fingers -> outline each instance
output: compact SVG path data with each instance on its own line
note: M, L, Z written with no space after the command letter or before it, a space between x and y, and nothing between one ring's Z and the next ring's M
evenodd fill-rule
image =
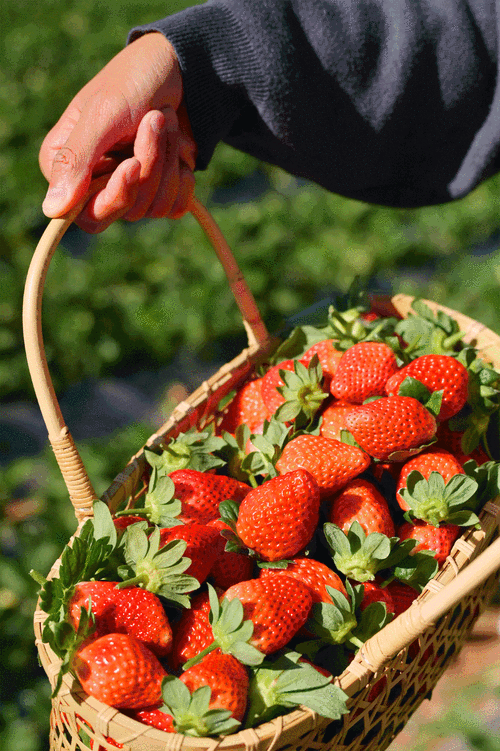
M76 222L80 228L92 235L103 231L113 222L123 216L135 201L139 190L141 165L135 156L122 162L112 174L105 188L94 196L90 200Z

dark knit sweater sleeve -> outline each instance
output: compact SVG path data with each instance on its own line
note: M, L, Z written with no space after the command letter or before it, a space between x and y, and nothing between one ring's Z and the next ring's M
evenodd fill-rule
M445 202L466 194L482 180L500 170L500 93L497 89L497 0L269 0L211 0L131 32L130 39L149 30L161 31L172 43L180 61L187 109L199 151L197 169L205 169L220 140L336 193L372 203L408 207Z

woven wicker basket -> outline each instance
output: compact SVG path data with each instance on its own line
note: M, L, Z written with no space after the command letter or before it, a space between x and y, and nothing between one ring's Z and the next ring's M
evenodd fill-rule
M341 721L326 720L304 707L260 726L218 739L189 737L166 733L135 721L86 694L75 679L67 674L53 703L51 718L51 750L123 749L130 751L294 751L337 749L344 751L384 750L431 691L449 663L457 655L496 586L500 559L500 539L495 539L500 510L500 497L487 503L481 515L481 529L472 529L457 540L444 566L408 610L368 641L336 682L348 694L350 711ZM27 356L34 387L56 457L65 480L79 525L92 514L92 503L96 496L60 411L47 368L41 332L41 300L48 264L63 234L79 212L79 206L66 217L51 221L35 252L27 279L23 312ZM253 374L256 363L265 360L274 346L230 251L209 213L194 198L190 209L204 229L224 267L247 330L250 345L175 409L169 420L147 443L148 448L195 425L202 427L216 418L216 406L223 397ZM146 462L141 448L102 497L112 511L124 500L132 506L136 497L144 491ZM476 321L427 300L432 310L442 310L452 316L466 334L464 339L475 346L484 358L500 370L500 337ZM38 608L34 617L36 642L43 667L54 687L61 663L40 637L46 615ZM375 297L372 304L380 314L407 316L413 300L403 294L390 298ZM57 575L58 561L49 575ZM97 180L92 190L100 188Z

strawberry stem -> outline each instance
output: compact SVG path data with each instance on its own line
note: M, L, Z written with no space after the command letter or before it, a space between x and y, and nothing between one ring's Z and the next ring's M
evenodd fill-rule
M183 671L185 671L191 667L198 664L205 656L213 651L220 646L218 644L216 640L202 650L195 656L183 664Z

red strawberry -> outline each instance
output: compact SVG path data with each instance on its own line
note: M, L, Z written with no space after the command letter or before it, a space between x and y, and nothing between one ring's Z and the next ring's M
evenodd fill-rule
M324 564L312 558L300 557L296 557L289 562L286 569L269 569L265 568L261 569L260 578L262 579L279 576L289 576L302 582L309 588L313 602L326 602L330 603L332 600L326 588L328 586L339 591L347 597L347 592L341 579L334 571Z
M466 403L468 394L468 372L464 365L450 355L429 354L418 357L396 373L387 381L385 390L388 395L392 396L396 395L403 380L407 377L413 378L424 384L431 392L443 390L442 402L438 418L441 421L449 418L458 413Z
M360 404L370 397L384 394L384 387L389 377L396 372L398 367L394 352L388 345L380 342L361 342L354 345L344 352L341 358L331 384L331 393L337 398L348 402Z
M182 502L182 515L184 519L190 519L205 524L219 517L219 503L229 499L239 503L251 489L248 485L233 478L190 469L182 469L171 472L170 476L175 486L175 497Z
M210 572L210 577L215 586L224 590L237 583L252 578L254 563L249 556L242 553L225 551L227 539L221 536L219 542L219 552ZM221 531L223 529L231 529L220 518L208 524Z
M180 679L189 689L192 694L197 688L207 685L211 690L211 696L208 709L221 709L228 710L235 719L241 722L246 711L249 681L247 670L236 658L229 654L223 654L219 652L212 652L203 658L201 662L182 673Z
M201 584L208 576L217 556L218 551L219 531L209 526L194 521L160 530L160 546L162 547L172 540L184 540L188 543L183 557L191 559L191 564L184 574L194 577Z
M126 714L133 719L156 728L165 732L171 733L175 733L176 731L173 725L173 720L172 716L164 712L158 707L151 707L147 708L126 711Z
M170 651L172 644L172 630L160 600L153 593L139 587L128 587L117 590L115 582L92 581L78 583L68 608L71 623L76 631L80 620L80 607L88 608L90 599L93 614L95 618L96 630L93 636L97 637L111 633L129 634L136 638L158 656L164 656Z
M312 345L299 360L306 366L308 366L313 356L317 354L320 363L325 381L325 385L329 385L337 369L341 357L343 353L336 349L332 340L323 340Z
M391 596L394 606L395 616L398 616L407 609L418 596L418 592L408 585L398 580L394 580L389 583L385 589Z
M469 454L465 454L462 448L462 440L464 433L461 431L454 431L450 429L448 422L442 422L438 427L436 435L437 439L436 447L442 448L448 451L459 461L462 466L471 459L475 460L479 467L490 459L482 447L479 445L473 450Z
M262 378L247 382L239 389L227 409L218 428L218 434L221 435L225 431L234 434L239 425L246 424L252 433L264 422L268 415L268 411L262 397L261 388Z
M129 515L125 516L122 516L114 519L114 524L117 530L120 532L124 531L127 527L137 522L144 521L144 517L133 515Z
M353 521L357 520L367 535L373 532L378 532L392 538L395 534L394 525L387 502L382 495L373 484L366 480L358 478L351 481L347 485L334 500L328 515L328 520L347 533Z
M229 588L224 596L228 601L238 597L243 606L244 618L253 622L254 630L249 643L265 654L270 654L284 647L306 622L312 606L312 597L308 587L300 581L289 576L280 576L255 579L239 583Z
M446 484L455 474L465 474L461 464L450 452L442 449L433 449L424 452L408 460L403 466L400 472L397 486L396 499L401 508L405 511L409 510L410 506L400 493L401 489L406 487L407 479L411 471L419 471L427 481L432 471L438 472L443 478Z
M370 465L370 458L365 452L354 446L321 436L305 434L298 436L287 443L279 459L276 463L276 468L282 475L300 468L307 470L315 479L319 487L321 497L326 497L341 488L351 479L363 472Z
M326 408L322 413L322 419L320 427L320 435L335 440L341 440L341 430L347 430L345 422L345 415L357 405L350 404L342 401L335 401Z
M169 661L173 669L177 670L183 664L198 654L213 641L213 634L211 625L209 621L210 605L208 593L204 591L195 595L192 599L191 608L183 610L180 618L174 627L174 637L172 650Z
M77 652L73 662L76 675L86 693L108 705L117 708L138 708L161 704L161 682L166 673L157 658L140 642L132 636L114 633L102 636L88 643Z
M346 415L346 425L358 444L374 458L382 460L400 461L417 452L434 437L436 430L436 421L429 411L418 401L411 397L394 396L381 398L369 403L358 406Z
M391 594L386 587L382 587L375 582L368 581L363 584L364 590L363 598L360 604L360 609L362 610L366 609L369 605L375 602L380 602L385 603L388 613L395 613L395 607L392 595Z
M418 540L418 543L412 552L423 550L435 551L435 557L439 565L443 564L449 554L454 542L460 534L460 527L452 524L444 524L437 527L416 519L414 523L405 522L399 527L398 534L401 541L408 539Z
M279 374L279 370L285 370L294 371L294 361L290 359L282 362L270 368L262 378L261 387L261 395L267 410L267 417L272 416L280 405L284 403L285 399L277 390L278 387L282 387L284 383Z
M298 469L267 481L262 485L250 491L240 505L236 531L241 541L265 560L274 561L296 555L311 539L319 520L320 495L318 485L310 473L302 469Z

